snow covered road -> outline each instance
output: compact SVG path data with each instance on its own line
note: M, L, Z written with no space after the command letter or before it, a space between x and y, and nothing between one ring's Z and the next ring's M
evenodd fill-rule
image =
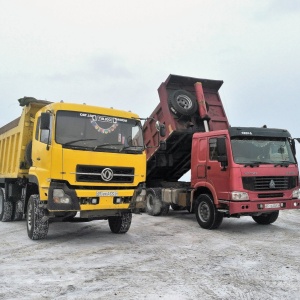
M145 214L133 216L132 224L128 233L122 235L112 234L106 221L95 221L87 223L51 223L47 239L34 242L27 237L25 221L5 223L0 221L1 246L0 251L0 299L137 299L259 299L300 299L300 211L283 211L274 224L265 226L256 224L249 216L238 219L225 219L218 230L209 231L200 228L193 214L182 211L170 211L168 216L154 217Z

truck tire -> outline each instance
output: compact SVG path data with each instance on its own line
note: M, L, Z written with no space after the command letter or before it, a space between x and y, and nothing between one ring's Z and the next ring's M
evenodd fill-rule
M196 218L200 226L205 229L214 229L218 228L221 224L223 219L223 214L217 211L217 210L210 195L206 194L202 194L197 200L195 210Z
M26 145L25 152L25 160L28 166L31 167L32 165L32 141L31 141Z
M19 200L20 201L15 202L13 206L13 218L12 216L13 221L19 221L23 219L23 205L24 205L23 201Z
M146 211L148 214L153 216L166 215L168 214L170 205L163 202L160 197L160 190L150 189L147 190L146 199Z
M0 220L3 222L11 221L13 216L13 203L10 201L5 201L5 196L3 191L1 187L0 190Z
M198 104L196 99L194 95L187 91L183 90L177 90L170 93L168 99L168 103L170 111L176 116L178 117L185 116L190 116L194 114L197 110L198 108Z
M263 225L267 225L275 222L277 219L279 215L279 211L274 211L274 212L266 214L267 213L264 213L258 216L252 216L253 220L257 223Z
M131 211L126 213L124 213L120 216L116 216L110 217L108 219L109 226L112 233L121 234L126 233L129 229L131 225L132 215Z
M45 239L48 233L49 225L49 220L46 214L46 210L45 209L40 207L39 204L40 204L39 195L31 195L28 201L27 210L26 220L27 222L27 229L28 237L33 240L36 240Z

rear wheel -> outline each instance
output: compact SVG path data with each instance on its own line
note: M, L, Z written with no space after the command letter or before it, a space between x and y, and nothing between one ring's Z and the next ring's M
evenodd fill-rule
M14 202L13 211L13 220L15 221L19 221L23 219L23 208L24 202L20 200L15 203Z
M129 230L130 226L131 226L132 214L131 212L127 212L129 213L124 213L120 216L116 216L110 217L108 219L109 226L112 233L120 234L125 233Z
M13 204L11 201L7 201L5 200L5 196L2 188L0 188L0 220L3 222L11 221L13 216Z
M147 190L146 199L146 212L150 215L155 216L164 215L168 214L170 205L168 204L163 203L163 202L160 197L161 196L160 189L149 189Z
M46 210L43 208L39 206L40 202L39 195L31 195L28 202L27 209L27 214L26 218L27 224L27 232L30 239L35 240L45 239L48 233L49 225L49 220L46 214L47 214Z
M218 228L221 224L223 219L223 214L217 211L217 210L210 195L206 194L202 194L197 200L197 201L195 209L196 218L200 226L205 229L214 229Z
M276 221L279 215L279 211L275 211L271 213L264 213L258 216L252 216L253 220L257 223L259 224L266 225L273 223Z

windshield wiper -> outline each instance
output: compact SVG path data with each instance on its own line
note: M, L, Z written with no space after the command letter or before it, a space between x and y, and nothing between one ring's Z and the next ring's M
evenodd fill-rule
M118 151L121 152L125 150L126 152L126 150L129 151L141 151L143 150L143 146L135 146L131 145L133 146L124 146Z
M246 167L248 166L253 167L257 167L261 165L262 164L271 164L273 163L262 161L251 161L253 162L245 163L244 166Z
M83 141L87 141L98 140L96 139L78 139L76 140L70 141L66 143L63 144L66 145L70 145L76 142Z
M108 143L104 144L97 145L93 148L94 152L95 150L100 148L114 146L112 147L117 146L122 146L122 144L115 144L111 143ZM111 148L114 149L118 149L116 148Z
M281 162L274 164L274 167L280 166L283 167L287 167L294 162L285 161L281 161Z
M244 167L250 166L251 167L258 167L264 162L252 161L254 162L249 162L244 164Z

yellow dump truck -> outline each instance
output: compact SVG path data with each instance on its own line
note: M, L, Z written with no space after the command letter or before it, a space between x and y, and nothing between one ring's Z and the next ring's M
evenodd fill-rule
M49 225L49 220L58 221L85 221L107 219L111 232L116 233L126 233L131 225L132 213L142 201L146 170L146 160L140 120L136 114L129 112L108 108L99 107L82 104L56 103L40 100L30 97L25 97L18 100L23 109L21 116L15 120L0 128L0 218L3 222L18 220L26 217L28 237L34 240L43 239L47 236Z

